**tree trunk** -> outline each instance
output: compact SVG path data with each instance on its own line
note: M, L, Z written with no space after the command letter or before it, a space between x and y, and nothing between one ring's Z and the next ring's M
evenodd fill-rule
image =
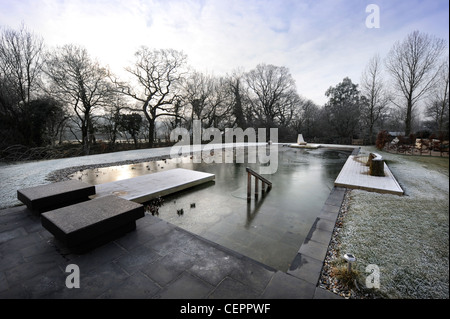
M408 100L406 116L405 123L405 136L409 136L411 132L411 128L412 112L412 104L411 100Z
M149 148L152 148L154 144L153 145L154 140L155 124L155 119L150 119L149 122Z

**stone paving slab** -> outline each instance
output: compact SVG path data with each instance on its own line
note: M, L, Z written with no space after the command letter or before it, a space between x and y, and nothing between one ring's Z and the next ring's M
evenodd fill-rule
M386 163L384 163L384 168L385 176L371 176L369 173L369 166L367 166L360 160L358 160L358 156L350 155L335 181L334 185L337 187L356 189L360 189L373 192L386 193L390 194L403 195L404 191L401 187L388 167Z
M139 204L111 195L68 206L47 212L41 214L41 222L44 227L69 248L82 251L94 248L98 244L104 243L124 233L135 229L135 220L144 217L144 207Z
M317 286L328 245L345 192L344 188L334 187L326 202L286 273L277 270L148 214L136 221L137 229L86 254L75 254L67 249L40 225L39 217L23 206L0 211L0 238L5 238L0 246L0 298L163 298L184 299L195 298L218 299L228 298L251 299L267 298L272 299L327 299L342 298ZM71 263L79 265L83 278L83 289L68 289L64 283L66 276L65 267Z
M262 298L267 299L312 299L315 291L316 285L299 278L297 278L289 274L277 270L272 279L269 283L262 297Z
M61 182L46 184L38 186L27 188L17 190L17 198L22 202L30 209L39 213L66 206L88 200L90 196L95 194L95 187L86 183L76 180L70 180Z
M148 215L136 221L137 229L124 236L84 254L76 254L67 249L41 226L39 218L22 206L0 211L0 225L7 225L10 220L14 225L5 233L18 228L17 236L11 237L0 244L0 299L18 298L23 299L47 298L52 299L134 298L215 299L305 298L312 299L316 293L316 285L308 281L277 270L168 223L154 216ZM68 264L77 264L80 270L80 289L68 289L65 285L67 274L65 270ZM35 227L28 227L29 233L18 221L25 221L29 225L34 223ZM21 217L17 219L10 214Z
M117 181L106 183L96 185L96 197L100 197L108 195L115 195L134 202L143 203L155 198L168 195L188 188L210 182L214 180L215 176L214 174L207 173L185 169L179 168L165 171L154 173Z

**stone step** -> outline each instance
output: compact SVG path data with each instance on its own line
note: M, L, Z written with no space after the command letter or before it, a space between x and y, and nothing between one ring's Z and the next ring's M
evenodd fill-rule
M136 228L136 220L144 216L145 214L143 205L126 200L113 195L110 195L46 212L41 215L41 220L42 226L55 236L56 238L73 251L82 253L112 240Z
M95 186L76 180L65 181L53 183L27 188L17 190L17 198L31 210L39 214L43 212L82 202L88 200L90 195L95 195Z

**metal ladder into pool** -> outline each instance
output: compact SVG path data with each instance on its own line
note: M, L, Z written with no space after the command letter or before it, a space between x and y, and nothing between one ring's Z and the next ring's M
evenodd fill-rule
M250 202L251 200L251 176L253 175L255 178L255 199L257 199L259 195L258 181L262 181L262 194L264 195L266 191L266 184L267 186L267 192L271 191L272 186L272 182L271 182L257 173L253 170L247 166L246 170L248 175L247 180L247 201Z

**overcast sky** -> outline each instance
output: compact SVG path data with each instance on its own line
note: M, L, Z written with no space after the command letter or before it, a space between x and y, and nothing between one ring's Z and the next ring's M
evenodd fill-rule
M73 43L85 46L91 55L118 74L133 61L133 55L139 46L145 45L151 48L171 48L180 50L187 54L189 64L197 70L219 75L231 73L238 68L248 71L260 63L264 63L287 67L296 81L298 93L320 105L326 102L325 91L331 86L335 86L345 77L350 77L354 83L359 83L362 71L371 57L378 52L383 59L395 41L404 39L408 33L418 30L449 41L449 0L244 0L40 0L0 0L0 25L18 28L22 22L31 30L43 37L47 45L52 46ZM365 19L374 12L365 12L370 3L379 7L379 28L367 28Z

